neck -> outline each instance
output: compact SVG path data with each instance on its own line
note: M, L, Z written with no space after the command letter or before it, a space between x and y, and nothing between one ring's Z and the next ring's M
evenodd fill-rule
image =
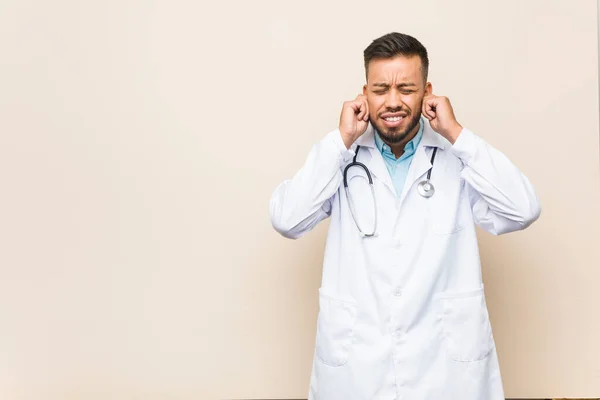
M386 142L397 159L403 155L405 146L409 142L415 137L418 132L420 128L420 121L406 136L401 142L393 143L388 143Z

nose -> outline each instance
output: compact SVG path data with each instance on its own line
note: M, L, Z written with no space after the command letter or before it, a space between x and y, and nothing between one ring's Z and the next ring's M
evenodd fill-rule
M395 90L389 90L386 99L386 106L388 109L397 110L401 109L403 104L400 94Z

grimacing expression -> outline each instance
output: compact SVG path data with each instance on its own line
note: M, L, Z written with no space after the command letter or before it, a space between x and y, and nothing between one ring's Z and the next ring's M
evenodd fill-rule
M425 81L421 68L421 59L417 55L408 57L400 56L370 60L368 67L367 83L363 88L363 94L366 95L369 108L369 117L372 124L377 130L382 139L389 144L399 143L405 140L418 126L421 114L423 97L431 93L431 83Z

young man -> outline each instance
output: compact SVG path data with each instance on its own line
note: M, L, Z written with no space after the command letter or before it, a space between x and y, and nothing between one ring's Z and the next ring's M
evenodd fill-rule
M285 181L275 189L269 206L273 227L285 237L300 238L325 218L331 218L327 241L319 299L320 306L309 399L330 400L404 399L413 400L504 400L500 371L484 295L475 224L496 235L524 229L539 217L540 207L530 182L505 156L458 122L448 99L434 95L428 80L428 53L419 41L408 35L391 33L373 41L364 52L367 81L360 96L343 104L339 126L314 146L304 165L293 178Z

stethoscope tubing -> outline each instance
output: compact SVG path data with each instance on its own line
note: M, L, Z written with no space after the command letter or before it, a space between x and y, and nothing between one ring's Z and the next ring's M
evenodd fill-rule
M377 236L376 230L377 226L377 206L372 177L368 167L364 164L356 160L361 146L359 145L356 149L353 161L346 166L343 173L343 184L349 204L352 217L362 237L368 237ZM355 208L349 192L347 180L347 171L354 166L358 166L364 170L367 176L372 194L374 209L374 227L372 233L365 233L360 227L355 216ZM419 183L419 189L425 186L429 189L423 192L419 190L419 193L422 197L427 198L432 197L435 191L434 186L430 183L431 175L438 147L434 148L430 162L432 167L428 170L426 180Z

